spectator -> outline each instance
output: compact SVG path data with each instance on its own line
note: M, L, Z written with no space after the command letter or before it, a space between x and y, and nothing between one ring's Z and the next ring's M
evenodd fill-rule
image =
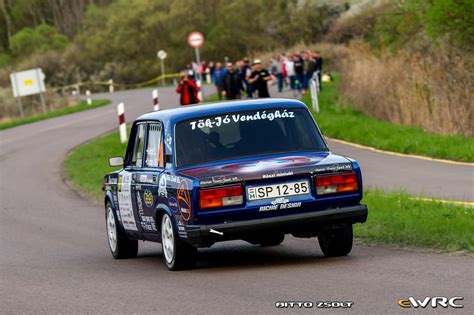
M318 71L318 77L320 84L320 90L322 87L321 83L322 77L322 72L323 72L322 68L323 64L323 60L321 56L319 51L316 51L314 56L315 60L315 71Z
M225 72L225 70L220 62L219 61L216 65L215 70L213 76L213 81L216 87L218 95L219 100L223 99L222 98L222 77L224 76Z
M226 66L226 72L222 78L221 85L222 95L229 99L241 99L241 91L243 90L242 81L240 75L235 71L232 63L228 62Z
M186 70L184 71L187 71L189 76L189 78L193 79L194 81L195 79L195 72L194 72L192 67L192 63L186 65Z
M295 73L293 57L290 53L288 56L288 59L285 64L285 68L287 75L288 81L289 79L290 88L293 92L295 89Z
M248 81L258 93L258 98L263 98L270 97L268 90L268 81L275 79L267 70L263 68L259 59L256 59L253 64L254 70L251 75Z
M289 82L288 75L286 69L286 63L288 62L288 58L287 58L285 53L282 53L281 58L282 72L284 85L286 88L289 84Z
M186 70L181 72L181 79L178 87L176 91L180 96L180 104L185 105L196 104L200 102L198 95L199 88L193 80L189 78L189 72L190 71Z
M283 70L281 57L278 53L272 61L271 66L271 70L272 74L276 77L277 80L278 92L281 93L283 89L283 81L284 79L283 74Z
M212 81L214 76L215 70L215 65L213 61L210 61L209 63L209 67L211 79Z
M295 54L293 58L294 62L295 76L295 87L301 94L302 86L303 88L304 74L304 63L303 58L299 55Z
M316 69L316 63L312 53L309 50L305 55L306 58L304 66L305 71L304 76L303 89L304 87L304 93L306 93L308 88L308 85Z
M202 80L205 82L207 81L207 74L208 76L207 69L208 69L206 61L201 61L200 73L201 73Z
M242 75L242 80L246 87L247 96L248 98L252 98L253 96L253 87L248 81L252 72L249 59L246 56L243 60Z

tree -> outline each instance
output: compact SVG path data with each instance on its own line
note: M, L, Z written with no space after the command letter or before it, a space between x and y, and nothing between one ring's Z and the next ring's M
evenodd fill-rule
M51 50L62 49L66 47L69 42L66 36L59 34L55 28L46 24L42 24L35 29L27 27L16 33L11 38L10 43L12 54L17 57L22 57L29 56L35 53L44 52Z

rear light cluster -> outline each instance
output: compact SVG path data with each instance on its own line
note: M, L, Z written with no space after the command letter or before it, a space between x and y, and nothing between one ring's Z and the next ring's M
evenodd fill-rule
M317 195L320 195L345 192L356 191L358 190L358 182L356 173L349 173L347 174L333 175L317 176L315 181L316 187L316 191Z
M200 198L200 209L213 208L227 206L239 205L243 203L243 190L241 185L236 185L234 186L229 186L220 188L216 188L200 190L199 194Z

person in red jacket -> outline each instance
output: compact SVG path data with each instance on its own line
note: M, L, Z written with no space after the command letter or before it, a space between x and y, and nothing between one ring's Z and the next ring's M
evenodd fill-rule
M189 79L189 75L188 72L183 72L180 80L179 85L176 91L179 95L181 93L180 100L181 105L185 105L196 104L200 102L198 95L199 88L193 80Z

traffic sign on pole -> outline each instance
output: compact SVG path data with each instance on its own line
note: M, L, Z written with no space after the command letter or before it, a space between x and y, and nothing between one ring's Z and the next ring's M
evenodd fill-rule
M157 57L162 60L166 58L167 57L167 53L163 50L159 50L157 53Z
M188 35L188 43L191 47L195 48L196 60L198 66L200 70L198 72L197 84L200 89L199 96L201 102L202 100L203 95L201 86L202 84L201 64L200 59L199 47L201 47L204 42L204 36L199 32L193 32Z
M162 82L162 86L166 85L165 84L165 79L164 74L165 76L164 64L164 60L167 56L167 54L164 50L160 50L157 52L157 56L160 60L161 64L161 70Z
M193 32L188 35L188 43L191 47L196 48L201 47L204 42L204 36L199 32Z

